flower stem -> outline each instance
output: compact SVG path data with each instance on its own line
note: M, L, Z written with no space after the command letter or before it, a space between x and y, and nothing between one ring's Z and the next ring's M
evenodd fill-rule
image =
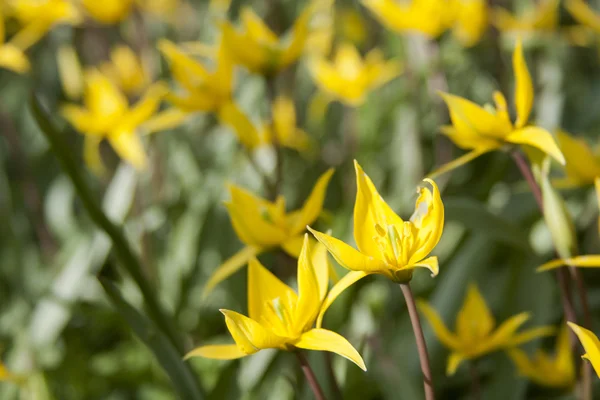
M415 303L414 297L408 283L400 283L399 285L405 298L418 350L423 377L425 396L425 400L435 400L435 395L433 387L431 371L426 344L423 333Z
M481 400L481 390L479 374L477 368L476 363L473 359L469 364L470 373L471 377L471 384L472 400Z
M294 352L297 357L300 364L302 370L317 400L326 400L322 389L318 382L316 377L311 367L310 366L306 357L300 350Z

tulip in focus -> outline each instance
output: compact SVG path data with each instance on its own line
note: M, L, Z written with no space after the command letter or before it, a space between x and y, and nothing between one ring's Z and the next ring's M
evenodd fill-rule
M600 341L596 335L589 330L575 324L571 322L567 322L568 325L578 337L586 353L581 357L588 360L592 365L592 366L600 379Z
M418 301L418 307L428 321L440 341L451 350L446 371L448 375L453 375L461 363L466 360L472 360L499 350L512 348L542 336L547 336L553 333L554 329L550 327L542 327L530 329L518 333L517 331L530 317L529 313L525 312L515 315L496 327L496 322L480 292L475 284L470 284L463 304L457 316L455 332L451 332L446 326L437 312L425 301Z
M236 344L216 345L208 345L196 348L186 355L186 358L199 357L218 359L235 359L247 356L264 349L273 348L288 351L304 349L333 352L352 361L362 369L367 370L362 357L346 339L333 331L313 327L328 288L328 268L326 264L326 253L320 253L322 257L315 257L306 233L298 261L297 279L298 291L296 292L275 276L255 259L250 260L248 271L248 317L230 310L220 310L224 315L227 326Z
M261 253L274 248L280 248L293 257L298 257L303 241L303 235L307 225L315 221L321 212L328 183L334 171L330 169L320 177L301 209L286 213L285 206L285 199L280 195L274 203L258 197L235 185L230 185L231 200L225 203L229 213L233 227L237 235L246 247L227 260L211 276L204 289L205 296L219 283L240 269L252 258Z

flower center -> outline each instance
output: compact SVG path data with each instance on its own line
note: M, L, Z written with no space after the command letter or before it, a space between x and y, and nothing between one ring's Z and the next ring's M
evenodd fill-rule
M378 235L373 238L379 249L383 259L390 265L400 268L408 264L415 241L416 228L412 222L408 221L404 221L399 230L396 225L388 225L384 228L379 224L375 224L375 229Z

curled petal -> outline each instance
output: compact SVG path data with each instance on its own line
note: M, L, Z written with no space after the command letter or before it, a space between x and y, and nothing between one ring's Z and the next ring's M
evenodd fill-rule
M350 271L335 284L328 293L322 305L317 319L316 325L319 329L322 325L322 322L324 314L338 296L344 291L359 280L370 274L363 271Z
M544 264L536 269L537 272L541 272L565 266L579 267L586 268L600 268L600 255L584 255L582 256L577 256L572 258L560 259L553 260Z
M565 165L565 159L562 153L558 147L554 139L550 133L544 129L534 126L528 126L514 131L507 136L505 140L512 143L529 145L536 148L549 155L559 162L560 164Z
M419 196L415 204L415 210L410 220L417 229L417 240L416 244L417 248L410 258L409 263L422 263L422 259L426 257L434 248L438 243L442 235L444 224L444 207L437 184L432 180L427 177L424 181L431 185L432 191L424 187L419 188ZM432 270L433 276L437 275L437 259L436 257L435 264L430 265L436 269Z
M431 277L437 276L439 272L439 265L437 256L433 256L413 264L409 264L409 265L400 269L401 270L407 270L417 268L424 268L428 269L431 273Z
M599 378L600 378L600 341L596 335L592 332L571 322L567 322L568 325L578 337L586 353L582 357L590 361Z
M513 56L513 66L515 77L515 102L517 114L517 119L515 123L516 128L522 128L528 121L532 106L534 97L533 90L533 85L531 79L523 53L521 40L520 37L517 41Z
M187 359L195 357L200 357L212 359L229 360L241 358L246 356L247 354L242 351L236 344L231 344L227 345L210 345L198 347L192 350L185 355L184 359Z
M220 310L225 316L227 326L235 342L241 351L247 354L253 354L260 350L270 348L281 348L286 343L286 339L278 336L271 332L256 321L236 312L228 310Z
M358 352L345 338L338 334L328 330L316 328L304 333L298 342L294 343L295 347L313 350L333 352L353 362L364 371L366 371L366 367L362 358Z

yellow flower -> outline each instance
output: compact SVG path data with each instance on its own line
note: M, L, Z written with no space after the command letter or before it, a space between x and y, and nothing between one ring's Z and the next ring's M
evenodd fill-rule
M526 312L518 314L505 321L496 328L496 322L480 292L475 284L470 284L463 304L456 320L456 332L450 332L437 312L426 301L418 301L418 306L432 327L439 340L451 350L446 371L448 375L454 374L460 364L465 360L475 359L498 350L511 348L540 337L552 334L555 330L550 327L540 327L527 330L517 333L518 329L529 319L530 315Z
M566 0L565 5L566 8L573 17L576 20L583 25L590 28L597 33L600 32L600 16L585 2L581 0Z
M170 65L172 75L182 89L180 92L170 94L167 99L184 113L189 113L201 111L216 113L220 121L233 129L241 143L250 148L254 147L260 142L258 132L252 123L233 101L233 64L222 40L216 52L215 68L211 71L183 51L170 41L161 40L158 46ZM212 52L204 49L207 54Z
M365 22L360 12L353 8L343 8L337 12L339 16L336 20L336 29L340 37L357 45L364 43L367 37L367 29L365 25Z
M60 45L56 54L57 63L60 80L63 90L67 98L71 100L78 100L82 95L84 88L83 73L81 64L75 48L71 44Z
M489 23L488 9L486 0L455 0L454 7L456 7L456 17L453 24L453 34L460 43L466 47L471 47L477 44L481 39L488 27Z
M586 353L581 357L590 361L599 378L600 378L600 341L596 335L592 332L571 322L566 322L569 326L578 337Z
M238 31L228 22L223 22L222 27L223 40L236 63L244 66L251 72L268 76L272 75L286 68L297 60L302 54L309 32L309 24L312 13L314 7L308 6L297 19L289 34L285 39L281 39L249 8L243 8L240 15L243 28L242 32Z
M99 143L106 138L119 156L137 168L143 168L146 163L146 157L137 130L142 123L151 117L158 107L167 89L160 82L151 86L140 101L131 108L124 94L120 92L111 80L94 68L86 72L84 77L85 85L83 100L85 107L72 104L63 106L61 111L64 118L68 120L79 132L85 135L84 150L85 161L92 170L98 173L102 172L102 164L99 152Z
M291 256L298 257L302 244L302 237L307 225L315 221L321 212L327 186L334 171L330 169L320 177L301 209L286 213L285 206L285 200L281 195L274 203L255 196L251 193L235 185L229 187L231 200L225 203L228 210L233 227L237 235L246 247L227 260L217 268L205 286L204 291L205 296L219 283L243 267L250 259L263 252L275 248L281 248Z
M138 56L131 48L125 45L119 45L112 49L110 55L110 62L106 62L100 66L100 70L116 84L122 91L131 96L134 96L142 92L149 84L150 80L150 76L148 71L145 67L142 60Z
M287 351L303 349L334 352L352 361L362 369L367 370L360 355L346 339L333 331L313 327L328 287L328 269L321 259L313 257L309 242L308 235L305 235L301 252L299 257L297 277L298 289L297 293L269 271L255 259L250 260L248 271L248 317L230 310L220 310L224 315L227 326L236 344L202 346L191 351L185 357L202 357L216 359L234 359L253 354L263 349L274 348Z
M565 132L557 132L558 144L567 161L564 167L566 174L565 178L555 182L556 186L561 187L573 187L589 185L593 183L596 177L600 177L600 155L597 149L593 149L588 145L584 139L571 136Z
M83 19L79 10L73 2L68 0L13 0L8 2L8 12L17 19L23 28L12 38L12 43L22 50L29 48L38 41L51 29L56 25L63 24L76 25L80 23Z
M3 16L0 11L0 67L8 69L18 73L24 73L30 70L30 63L22 48L15 45L11 42L5 42L5 25Z
M333 287L323 305L318 322L320 327L323 315L338 295L357 281L370 274L381 274L396 282L402 283L410 281L414 268L428 268L434 277L439 271L437 256L427 257L437 244L442 234L444 222L444 208L436 183L429 179L424 180L432 186L433 191L423 187L419 189L414 212L409 221L404 221L392 211L379 194L371 180L355 160L357 191L354 212L354 237L358 250L338 239L307 227L340 264L351 271Z
M274 142L273 134L277 139L277 143L281 146L290 148L302 152L309 150L311 143L311 138L306 132L298 128L296 124L296 113L293 100L289 97L283 96L279 96L275 100L272 106L272 123L261 131L260 145L269 145Z
M129 16L133 8L134 0L104 0L100 1L96 0L82 0L83 6L90 15L91 17L100 22L106 24L114 24L123 20Z
M393 0L362 0L363 5L370 10L381 23L389 29L398 33L415 32L419 32L431 38L437 38L451 27L454 17L454 12L448 0L414 0L404 3L399 3Z
M180 0L136 0L139 8L152 14L159 17L163 17L168 15L172 13L177 9L180 4Z
M556 342L555 354L552 356L538 349L533 358L529 358L525 352L516 348L508 350L509 355L518 369L520 375L527 377L539 385L551 387L569 387L573 385L575 381L575 371L573 361L568 329L565 325L560 332Z
M377 49L370 51L363 60L355 47L349 44L343 44L338 47L333 63L329 62L323 58L314 58L310 64L310 70L317 86L327 94L350 106L357 106L363 103L368 92L386 83L400 74L402 69L399 63L395 61L384 61L381 51Z
M558 25L559 9L558 11L559 0L545 0L538 2L532 2L534 5L526 12L519 16L515 16L505 9L500 7L496 7L493 12L492 22L501 32L519 31L523 32L538 31L554 31Z
M542 128L527 124L534 100L533 86L529 72L523 55L521 41L518 39L513 56L513 67L515 75L515 105L517 117L514 125L510 120L505 97L499 92L494 92L495 109L491 107L482 107L466 99L454 95L443 93L442 96L449 109L452 126L443 127L442 131L460 148L473 150L459 158L446 164L431 174L433 176L449 171L464 164L485 153L499 149L507 144L529 145L537 148L554 158L564 165L565 159L550 133Z

